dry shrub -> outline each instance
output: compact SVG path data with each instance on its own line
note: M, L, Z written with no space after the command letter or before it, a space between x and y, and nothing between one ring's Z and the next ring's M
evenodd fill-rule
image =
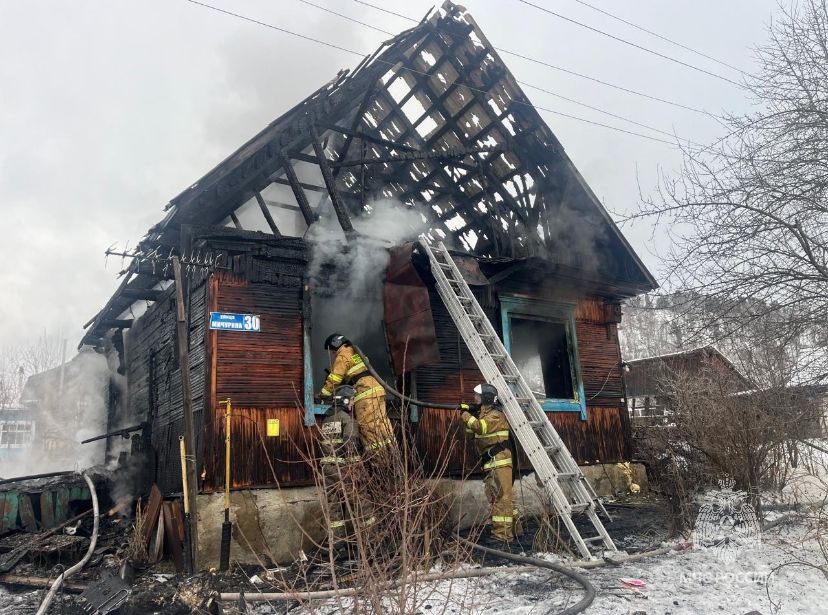
M658 380L659 397L664 414L644 420L633 419L636 454L648 466L651 482L666 502L672 521L671 534L683 534L689 529L693 518L693 496L726 474L734 479L736 489L747 493L749 502L761 516L760 492L764 489L782 489L791 460L791 447L810 433L814 424L814 407L792 396L790 390L778 389L741 393L736 392L732 379L714 369L695 371L664 369Z
M452 508L454 496L439 479L444 476L456 443L447 438L436 459L426 469L415 448L408 421L401 420L397 440L400 446L388 447L362 456L363 462L337 466L348 530L339 554L331 549L333 538L330 528L333 502L328 501L323 473L317 458L321 456L314 441L292 442L294 449L313 470L324 537L320 542L304 521L297 518L291 531L301 532L310 548L291 570L281 570L273 574L267 573L263 562L261 576L270 580L274 591L296 593L305 610L327 612L327 608L356 613L417 613L431 600L431 612L437 613L459 608L463 611L471 607L470 581L457 582L449 578L440 583L420 581L423 574L436 571L450 573L472 562L471 549L455 540L456 525ZM309 591L357 588L357 596L338 597L316 604L302 600L301 594ZM476 539L482 528L474 527L469 538ZM277 488L281 488L272 464L270 468ZM305 435L315 441L319 434ZM266 445L258 433L261 447Z
M451 515L452 495L441 488L438 478L444 475L452 445L448 445L441 453L433 471L426 471L413 446L407 422L403 421L399 447L385 448L365 457L364 462L340 475L344 485L347 516L354 520L353 529L347 537L347 550L354 563L347 575L348 584L361 590L355 599L337 600L339 607L356 612L410 613L419 611L428 600L435 597L436 585L418 582L418 576L433 569L437 565L443 570L449 570L471 560L469 550L453 540ZM441 593L438 601L446 610L450 604L461 605L466 597L465 592L453 591L449 581L449 597ZM321 562L335 587L342 573L329 556ZM323 501L323 516L327 519L330 512L330 504ZM373 523L365 523L370 518L376 519Z

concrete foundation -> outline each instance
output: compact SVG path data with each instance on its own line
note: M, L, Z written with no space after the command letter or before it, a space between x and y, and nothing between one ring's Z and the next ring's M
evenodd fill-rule
M231 492L230 516L233 527L230 560L248 564L276 562L287 563L295 560L301 551L311 550L315 540L318 544L324 541L326 535L320 522L322 514L318 491L314 486L284 489L262 489ZM482 480L439 479L437 488L452 501L451 522L462 530L485 521L489 515L489 505L485 497ZM645 493L647 489L646 473L643 465L626 463L585 466L580 468L601 497L632 493ZM200 569L218 567L221 530L224 514L223 493L198 495L198 544ZM538 486L533 474L514 482L514 502L521 514L528 516L539 515L543 510Z
M233 525L230 556L230 560L250 564L275 562L286 563L295 560L301 551L310 549L314 540L321 543L325 535L320 522L322 510L316 487L299 487L286 489L262 489L231 492L230 520ZM198 495L198 560L200 569L217 568L219 564L221 528L224 518L224 493Z

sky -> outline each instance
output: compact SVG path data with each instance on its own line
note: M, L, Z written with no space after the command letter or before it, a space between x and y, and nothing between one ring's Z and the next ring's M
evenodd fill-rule
M3 231L0 243L0 348L46 333L62 335L73 348L82 336L82 325L100 309L117 286L122 262L103 257L108 246L132 246L163 216L162 207L257 132L337 73L358 63L357 56L204 8L185 0L0 0L0 211ZM493 45L712 113L750 111L750 102L737 86L613 40L516 0L466 0L465 5ZM774 0L590 0L590 4L749 72L756 68L752 47L763 42L776 5ZM657 187L660 175L675 173L682 162L677 148L541 110L542 114L583 176L610 212L630 212ZM500 55L517 79L696 142L705 144L724 134L721 126L708 116L630 95L504 53ZM367 54L388 36L296 0L207 0L211 4L284 28ZM739 73L614 20L575 0L532 0L547 9L738 82ZM534 105L662 138L666 137L528 87L523 89ZM313 0L317 4L395 33L411 26L408 21L351 0ZM644 224L622 230L654 274L667 239ZM434 4L424 0L375 0L376 4L419 19Z

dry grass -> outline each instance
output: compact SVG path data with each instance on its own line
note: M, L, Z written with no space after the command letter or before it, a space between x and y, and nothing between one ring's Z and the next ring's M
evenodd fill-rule
M142 509L141 501L139 499L136 506L135 519L131 532L128 538L125 554L126 558L138 563L148 562L149 556L147 549L147 545L144 539L145 523L145 515Z

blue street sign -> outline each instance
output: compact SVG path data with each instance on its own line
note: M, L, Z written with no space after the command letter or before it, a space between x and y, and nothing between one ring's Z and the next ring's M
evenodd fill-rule
M224 330L250 332L260 332L260 318L258 315L248 314L217 312L210 312L210 317L209 328L212 330Z

